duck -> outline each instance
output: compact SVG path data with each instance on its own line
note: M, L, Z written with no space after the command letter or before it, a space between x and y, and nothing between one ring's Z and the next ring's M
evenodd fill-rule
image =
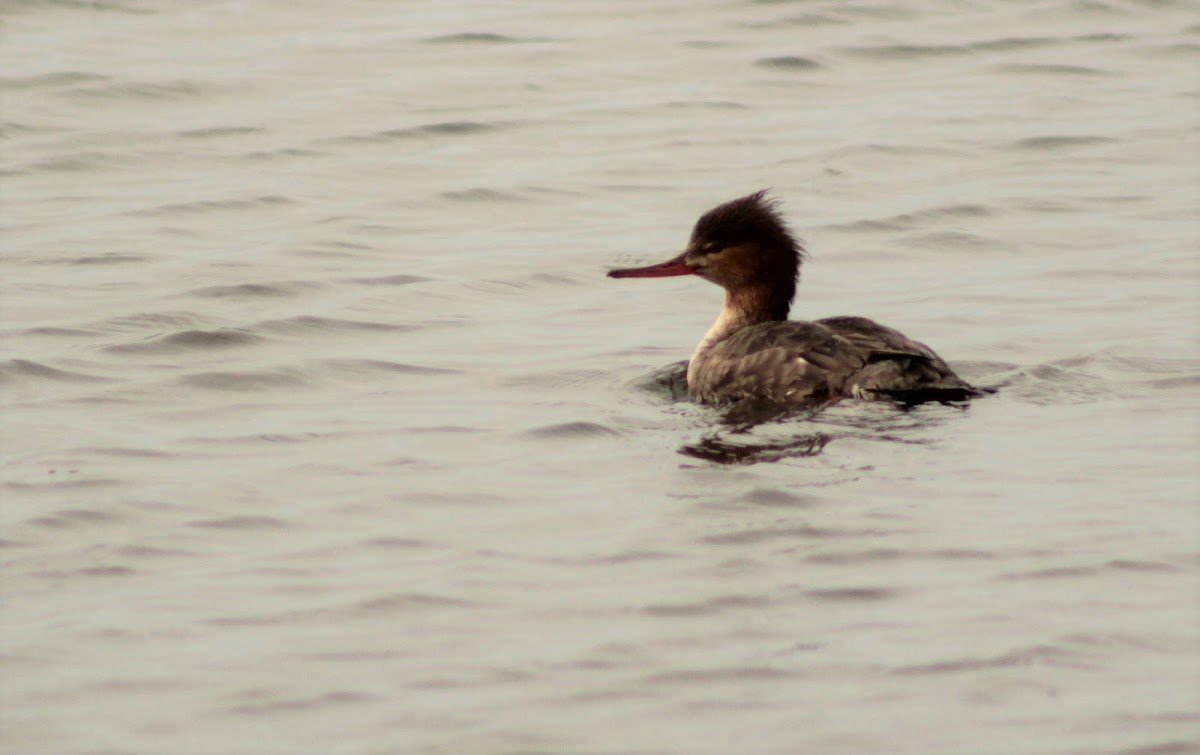
M724 203L704 213L696 222L684 251L670 260L642 267L612 269L606 274L611 278L648 278L693 275L721 286L725 290L724 307L687 362L686 381L689 398L699 403L721 405L751 399L789 406L823 405L844 399L891 400L911 405L928 401L958 402L988 393L966 382L929 346L863 316L837 316L811 321L788 320L806 251L782 217L779 201L763 190Z

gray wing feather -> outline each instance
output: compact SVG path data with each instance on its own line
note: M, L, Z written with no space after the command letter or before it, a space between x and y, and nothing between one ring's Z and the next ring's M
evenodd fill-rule
M695 385L688 385L692 397L707 403L721 403L751 397L786 403L822 402L845 396L873 398L880 394L902 399L919 393L936 399L943 390L948 400L976 390L960 379L934 351L894 330L862 317L836 317L810 322L782 321L763 323L741 329L696 358L705 360Z

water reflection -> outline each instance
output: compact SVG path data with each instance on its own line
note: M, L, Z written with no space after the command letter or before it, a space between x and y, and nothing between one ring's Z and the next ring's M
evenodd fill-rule
M821 453L827 443L832 439L825 432L799 436L788 441L769 443L747 443L724 437L719 432L703 437L695 443L684 444L679 450L680 454L705 461L721 464L749 464L778 461L783 459L815 456Z

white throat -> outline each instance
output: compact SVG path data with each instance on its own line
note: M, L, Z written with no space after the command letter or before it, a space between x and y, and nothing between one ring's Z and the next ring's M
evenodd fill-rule
M751 318L747 317L745 312L733 306L727 296L725 304L720 314L696 348L689 362L687 377L688 385L694 385L696 376L703 358L712 347L734 333L751 324Z

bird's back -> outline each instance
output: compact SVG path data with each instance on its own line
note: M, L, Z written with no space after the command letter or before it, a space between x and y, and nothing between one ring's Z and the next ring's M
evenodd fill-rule
M833 317L812 322L794 321L771 321L742 328L694 357L699 361L690 372L689 394L704 403L724 403L752 397L787 404L817 404L845 397L866 398L892 398L904 401L961 400L979 393L957 375L939 356L926 346L898 332L862 317Z

